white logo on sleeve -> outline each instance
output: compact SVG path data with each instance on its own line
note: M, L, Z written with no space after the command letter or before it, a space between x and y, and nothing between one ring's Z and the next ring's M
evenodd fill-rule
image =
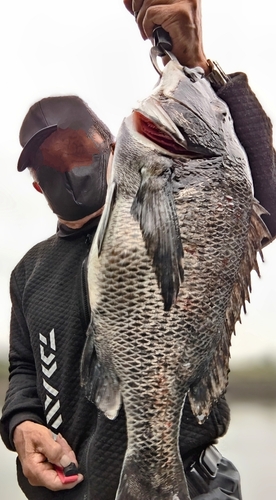
M55 334L53 329L48 336L48 338L40 333L39 335L40 341L40 350L41 362L43 377L43 384L46 391L46 396L44 404L47 424L57 431L62 422L62 418L60 410L60 402L58 396L59 392L51 383L51 378L57 369L56 354Z

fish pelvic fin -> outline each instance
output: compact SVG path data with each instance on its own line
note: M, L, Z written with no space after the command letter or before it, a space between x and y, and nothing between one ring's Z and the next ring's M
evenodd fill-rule
M104 208L98 228L97 236L98 256L101 254L103 244L108 225L112 211L116 198L116 184L114 180L109 186L108 189Z
M122 470L120 481L115 500L190 500L186 479L183 470L182 463L179 464L179 472L174 479L170 475L169 480L166 476L166 481L158 485L158 481L154 481L154 478L150 476L151 472L151 468L150 467L142 472L134 458L130 456L126 456Z
M94 328L92 320L87 331L87 336L81 359L81 386L84 387L86 398L97 406L104 413L106 417L112 420L115 419L121 406L121 394L119 381L116 375L112 370L108 370L104 363L103 363L98 359L94 345Z
M86 341L83 350L81 360L80 372L80 376L81 386L86 388L84 389L89 392L91 382L91 378L90 376L94 369L93 365L94 365L95 361L94 357L96 356L94 345L94 328L93 323L91 320L86 333Z
M170 167L164 167L158 175L154 171L150 173L150 168L144 167L141 170L141 183L131 208L131 213L135 219L139 222L146 248L156 274L158 283L164 303L164 308L167 312L176 301L181 283L184 279L183 260L183 249L180 232L179 223L174 200L171 178L172 172Z

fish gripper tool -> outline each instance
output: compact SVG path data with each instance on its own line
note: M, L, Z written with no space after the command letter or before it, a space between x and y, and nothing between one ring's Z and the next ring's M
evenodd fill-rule
M154 44L150 51L150 56L152 63L159 75L162 75L162 70L159 66L157 60L158 57L162 57L166 55L172 60L178 61L177 59L171 51L172 49L172 43L171 38L168 32L164 30L161 26L156 26L153 31L152 35L154 40Z

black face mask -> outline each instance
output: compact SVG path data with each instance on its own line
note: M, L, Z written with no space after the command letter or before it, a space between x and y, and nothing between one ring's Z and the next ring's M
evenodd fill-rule
M75 167L66 172L61 172L54 168L43 164L35 168L36 179L41 187L50 207L57 216L62 219L68 221L73 221L81 219L97 211L104 205L107 187L106 177L108 161L110 154L110 149L109 149L93 155L91 163L87 165Z

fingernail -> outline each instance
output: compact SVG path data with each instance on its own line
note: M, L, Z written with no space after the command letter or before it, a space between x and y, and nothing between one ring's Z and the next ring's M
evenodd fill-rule
M63 455L60 460L60 464L63 468L68 466L71 462L71 460L67 455Z
M66 477L76 475L78 475L78 469L76 465L72 461L68 466L64 468L64 474Z

